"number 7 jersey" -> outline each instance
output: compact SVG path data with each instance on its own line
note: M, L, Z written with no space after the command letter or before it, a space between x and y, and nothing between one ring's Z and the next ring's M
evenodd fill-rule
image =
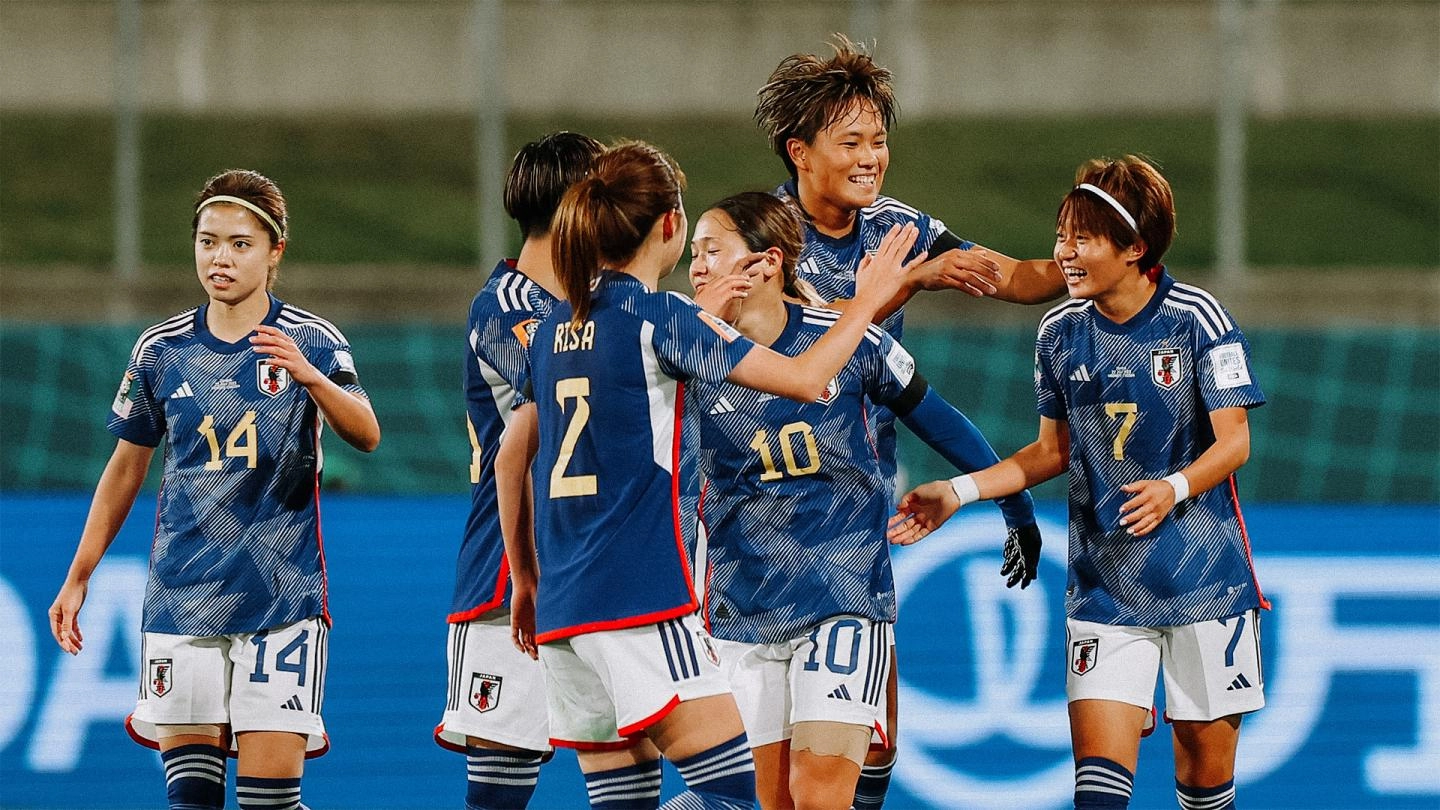
M1053 309L1042 319L1036 343L1035 381L1039 414L1069 423L1069 570L1066 595L1067 615L1074 619L1129 626L1172 626L1228 617L1266 604L1254 574L1233 477L1177 505L1154 531L1134 538L1120 524L1120 506L1131 497L1120 488L1137 480L1160 479L1189 465L1215 442L1209 411L1263 405L1265 397L1250 372L1248 343L1225 309L1209 293L1162 274L1153 297L1139 313L1120 325L1098 313L1092 300L1071 300Z
M325 574L318 507L321 421L307 390L264 354L253 351L247 337L231 344L220 340L207 329L205 306L171 317L143 332L135 345L110 414L108 430L122 440L153 448L164 442L164 462L143 618L144 631L202 636L258 631L314 616L326 618ZM346 390L362 394L346 338L329 322L273 298L264 322L288 333L315 367Z

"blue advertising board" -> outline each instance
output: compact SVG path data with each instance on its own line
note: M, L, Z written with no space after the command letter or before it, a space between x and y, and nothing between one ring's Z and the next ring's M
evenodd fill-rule
M1240 801L1246 808L1432 808L1440 804L1440 507L1251 506L1246 512L1262 587L1276 606L1263 620L1267 708L1244 720L1237 778ZM971 507L942 532L894 554L901 616L896 633L901 676L900 756L887 808L1055 808L1069 806L1073 783L1063 693L1064 506L1041 504L1042 528L1047 542L1041 578L1026 591L1006 590L998 574L1002 522L991 506ZM430 736L445 701L445 613L466 503L463 498L366 498L327 496L324 515L334 625L325 710L332 752L307 764L305 802L315 808L421 808L459 806L463 795L464 759L435 746ZM93 579L82 619L86 648L80 656L64 656L49 636L46 613L72 556L89 497L2 495L0 510L0 806L7 808L125 808L163 805L165 789L157 755L131 742L121 723L133 707L140 673L138 632L151 524L147 505L139 504ZM1165 727L1142 744L1134 801L1136 808L1174 807L1169 737ZM543 769L534 808L584 807L586 794L572 756L563 752ZM666 774L666 796L679 788L674 771Z

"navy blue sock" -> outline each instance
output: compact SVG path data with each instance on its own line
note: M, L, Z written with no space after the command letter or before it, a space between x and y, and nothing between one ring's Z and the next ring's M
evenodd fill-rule
M1122 765L1104 757L1087 757L1077 761L1074 806L1077 810L1113 810L1117 808L1128 808L1133 788L1133 774Z
M853 804L853 810L880 810L883 806L890 782L895 761L893 757L889 762L877 765L862 764L860 775L857 782Z
M467 775L466 810L524 810L536 788L539 770L544 758L539 752L501 750L467 746Z
M584 774L591 810L655 810L659 805L662 776L661 760L656 760L620 768Z
M1208 788L1200 788L1188 786L1176 781L1176 792L1178 804L1182 810L1235 810L1235 791L1234 780L1232 779L1221 785Z
M684 779L688 790L674 797L663 805L662 810L743 810L755 807L756 795L754 763L746 735L742 733L732 739L685 759L673 763Z
M304 806L300 803L301 777L283 778L250 777L237 775L236 782L237 803L240 810L303 810Z
M160 753L166 775L168 803L170 810L221 810L225 803L226 754L220 747L201 743L179 746Z

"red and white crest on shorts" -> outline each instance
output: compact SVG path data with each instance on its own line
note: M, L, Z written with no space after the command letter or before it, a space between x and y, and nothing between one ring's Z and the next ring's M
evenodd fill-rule
M1071 644L1070 663L1070 669L1077 675L1083 676L1093 669L1098 661L1099 638L1095 638L1076 640Z
M1181 374L1181 353L1179 349L1173 348L1162 348L1151 350L1152 366L1152 379L1157 386L1166 389L1170 389L1179 381Z
M503 677L475 672L472 676L468 698L469 704L477 711L483 713L493 710L498 706Z
M275 364L269 360L260 360L257 364L257 385L260 391L271 398L277 396L288 388L291 380L288 370Z
M148 689L156 698L162 698L171 692L173 685L173 659L150 659L148 663Z

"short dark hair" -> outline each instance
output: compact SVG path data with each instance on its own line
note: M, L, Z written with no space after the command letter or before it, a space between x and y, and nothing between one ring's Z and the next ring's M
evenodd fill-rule
M767 135L773 151L780 156L791 176L795 177L796 169L788 154L787 143L792 137L811 145L817 135L840 119L856 100L872 104L887 129L894 125L898 110L889 70L876 64L862 46L836 33L831 44L835 54L827 60L812 54L794 54L783 59L757 94L758 100L753 120Z
M504 206L509 216L518 223L522 237L542 236L549 231L554 214L566 190L589 172L596 156L604 151L604 145L590 136L568 131L558 131L524 145L516 154L507 175L504 193Z
M1082 164L1076 172L1075 186L1064 198L1057 213L1057 223L1070 226L1079 232L1105 236L1118 250L1124 250L1143 240L1146 249L1138 263L1139 271L1153 275L1176 233L1176 217L1172 190L1168 182L1151 162L1141 156L1127 155L1119 159L1095 159ZM1102 189L1119 203L1135 220L1135 229L1105 199L1078 185L1085 182Z

